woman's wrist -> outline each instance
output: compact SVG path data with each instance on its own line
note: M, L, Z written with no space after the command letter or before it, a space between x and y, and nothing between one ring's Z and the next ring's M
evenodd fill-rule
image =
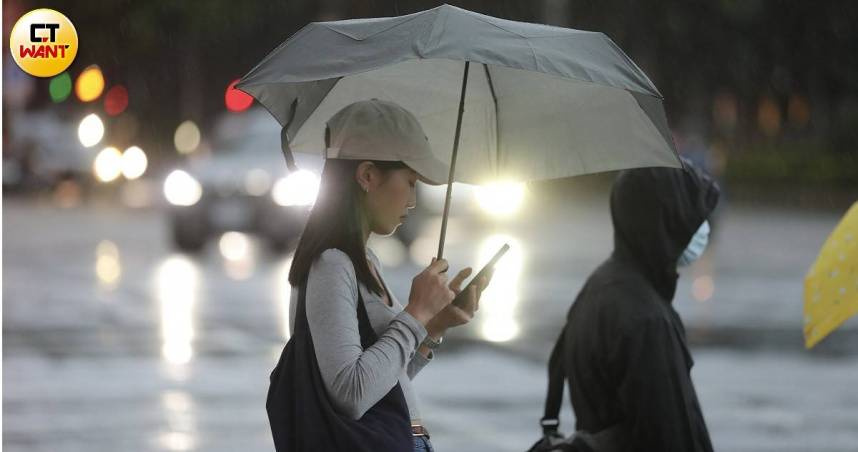
M428 326L432 319L432 316L427 315L419 309L416 309L412 303L410 303L403 309L407 312L426 328L428 333Z
M447 329L435 325L430 321L426 326L427 333L433 340L437 341L445 335Z

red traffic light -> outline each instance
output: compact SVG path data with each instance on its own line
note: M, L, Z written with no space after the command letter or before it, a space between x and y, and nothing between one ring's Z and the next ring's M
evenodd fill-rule
M240 80L238 79L232 81L227 88L225 95L225 102L227 109L233 112L240 112L249 108L253 102L253 97L242 91L235 89L235 84Z

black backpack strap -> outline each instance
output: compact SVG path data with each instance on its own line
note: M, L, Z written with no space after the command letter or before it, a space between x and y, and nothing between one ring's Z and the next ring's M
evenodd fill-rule
M544 414L540 422L544 435L548 435L557 433L559 425L559 413L562 405L563 389L566 377L563 355L565 328L561 332L555 344L549 359L548 368L548 382L546 399L545 403Z
M544 414L540 422L543 432L543 438L532 447L530 451L549 451L594 452L598 451L611 452L617 452L627 450L627 430L625 425L621 422L595 433L590 433L583 431L576 431L572 436L565 438L558 432L559 424L559 415L562 403L566 373L564 357L565 328L561 332L555 344L549 359L548 368L548 383Z

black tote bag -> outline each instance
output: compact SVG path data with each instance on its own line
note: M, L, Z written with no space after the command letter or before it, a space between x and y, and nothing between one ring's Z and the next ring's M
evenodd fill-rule
M271 374L266 406L276 451L281 452L323 452L344 451L367 452L412 452L414 448L409 411L399 382L357 421L337 413L329 398L319 368L306 316L306 281L300 288L293 333L283 350L277 365ZM370 324L363 300L358 289L359 298L357 312L361 344L364 350L378 340Z

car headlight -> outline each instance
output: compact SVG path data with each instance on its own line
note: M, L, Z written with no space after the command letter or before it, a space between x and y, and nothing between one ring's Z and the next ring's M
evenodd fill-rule
M120 151L114 147L107 147L98 153L93 163L93 170L96 177L99 181L106 183L112 182L122 175L122 155Z
M272 191L272 197L277 204L281 206L306 206L313 205L318 194L320 181L318 176L313 172L306 170L298 170L278 180L274 185Z
M520 209L524 196L524 184L512 182L499 182L476 187L475 192L476 199L480 207L486 212L497 217L505 217L513 215Z
M200 199L203 192L201 184L184 170L173 170L165 180L163 188L164 194L167 200L172 204L178 206L191 206L197 203Z

